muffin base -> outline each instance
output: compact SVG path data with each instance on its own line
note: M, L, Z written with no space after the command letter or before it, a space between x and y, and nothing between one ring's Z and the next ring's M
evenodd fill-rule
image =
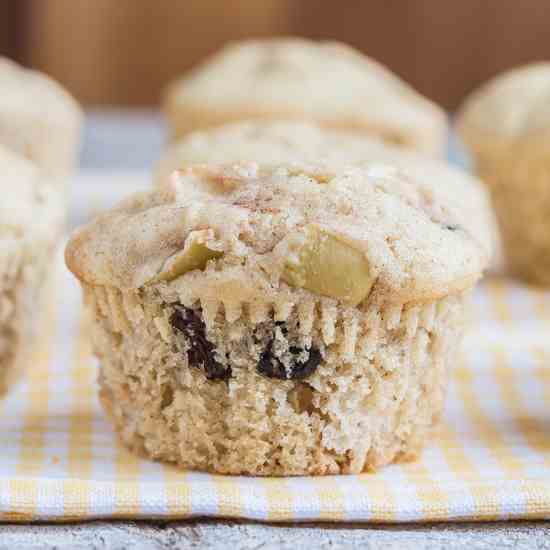
M11 247L6 247L0 263L3 267L0 277L0 394L4 393L20 378L31 362L35 351L39 332L47 308L49 296L53 287L53 278L48 267L52 254L52 250L26 254L21 246L15 244Z
M445 157L447 128L444 120L432 135L427 132L418 135L390 127L386 127L351 118L347 119L342 118L338 119L326 118L313 120L304 115L293 112L252 110L246 111L208 110L199 108L195 105L183 105L179 103L172 105L169 101L166 107L166 114L171 126L171 138L174 143L193 131L200 131L244 120L284 120L309 121L329 129L346 131L361 134L367 134L393 145L398 145L422 152L432 157L439 158Z
M136 453L191 469L225 474L280 475L316 475L360 472L375 469L394 460L415 458L438 420L443 406L448 367L457 351L462 331L464 295L451 296L430 303L400 306L372 303L363 309L344 308L331 299L313 297L305 291L291 290L278 304L202 302L189 296L177 305L168 285L125 293L113 288L84 285L86 303L94 318L91 337L100 363L100 399L123 442ZM214 345L216 363L232 369L228 379L209 380L204 369L188 364L190 342L169 322L176 306L188 308L204 321L204 336ZM258 372L258 362L267 348L283 346L318 350L323 360L313 373L304 379L273 379Z
M508 145L487 141L476 144L474 150L476 168L482 178L490 188L502 236L507 267L511 273L529 283L544 286L550 286L550 219L548 215L550 211L550 163L548 153L550 149L550 140L535 138L524 142Z

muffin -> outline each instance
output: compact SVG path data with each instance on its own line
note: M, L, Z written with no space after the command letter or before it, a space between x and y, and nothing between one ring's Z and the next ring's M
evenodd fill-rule
M458 132L472 155L473 165L491 191L501 231L506 259L511 272L529 282L546 286L550 284L550 62L534 64L507 72L493 79L475 91L466 99L457 119Z
M170 86L165 97L165 110L175 141L192 130L203 129L243 119L285 119L312 120L323 126L373 134L387 141L408 146L432 155L441 156L445 151L447 118L440 108L422 96L386 68L347 45L331 42L318 42L295 38L278 38L231 43L190 73Z
M75 100L57 83L45 75L35 71L26 69L7 59L0 57L0 144L35 162L46 175L53 177L62 185L75 165L79 143L82 120L82 112Z
M440 417L449 368L460 344L465 299L489 261L491 243L488 214L480 186L420 178L388 165L375 164L330 172L320 165L236 163L189 166L167 184L133 197L74 233L66 249L67 264L83 286L85 303L93 319L93 345L100 362L100 398L124 443L137 452L187 468L228 474L283 475L357 473L400 459L415 457Z
M445 193L452 193L465 185L483 187L481 181L439 160L429 158L400 146L391 145L372 138L344 131L322 128L314 123L290 121L242 121L203 131L193 132L170 146L165 152L157 165L154 178L156 185L166 185L174 171L195 163L233 163L241 161L257 161L263 164L294 163L307 170L319 169L320 164L326 170L384 162L403 169L418 179L427 178L433 182L444 180L447 184ZM481 189L474 194L481 202L477 207L489 212L491 229L493 236L493 266L501 261L496 255L501 251L500 235L487 190Z
M52 258L62 230L64 207L60 189L42 174L33 163L0 146L0 189L2 196L0 203L0 393L4 392L28 364L31 357L44 304L47 284L51 280Z
M461 193L460 187L464 185L484 187L479 180L437 159L430 159L406 148L385 143L376 138L361 136L351 132L323 128L314 123L290 121L242 121L202 131L193 132L168 147L156 167L154 180L157 186L167 185L174 171L182 169L191 164L216 163L229 164L242 161L251 161L273 165L282 163L295 165L310 171L317 169L329 171L355 165L360 166L376 163L388 163L396 167L400 167L419 178L429 178L433 181L441 179L446 182L446 192L453 193L453 182ZM476 196L480 197L487 192L479 189ZM485 196L482 201L490 201Z

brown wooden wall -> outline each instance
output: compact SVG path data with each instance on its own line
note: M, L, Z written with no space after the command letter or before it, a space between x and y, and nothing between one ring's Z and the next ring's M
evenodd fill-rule
M466 92L483 80L506 68L535 59L550 59L550 0L200 0L0 0L0 51L51 74L65 84L86 104L150 105L157 103L161 89L167 82L230 39L278 34L295 34L315 38L329 38L347 41L386 64L424 93L449 108L455 107Z

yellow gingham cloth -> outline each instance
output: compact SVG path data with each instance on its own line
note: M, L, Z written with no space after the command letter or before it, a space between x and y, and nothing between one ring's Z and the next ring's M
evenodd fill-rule
M475 294L473 310L474 326L466 338L463 356L457 357L451 377L447 407L439 437L428 446L419 462L389 466L374 474L317 478L270 479L220 476L182 472L165 465L142 460L128 453L119 443L96 402L96 364L90 356L85 327L81 317L79 287L62 266L57 287L57 310L43 331L43 344L29 373L0 404L0 519L5 521L66 520L101 518L181 518L193 516L218 516L275 521L316 520L382 522L510 519L515 518L550 518L550 295L501 281L486 282Z

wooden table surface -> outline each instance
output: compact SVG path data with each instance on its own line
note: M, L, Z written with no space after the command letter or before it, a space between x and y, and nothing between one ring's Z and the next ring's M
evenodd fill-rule
M69 549L151 550L204 548L238 550L243 549L281 550L359 548L375 550L437 549L492 550L537 550L550 548L550 525L546 523L520 523L462 524L370 526L366 525L306 525L282 526L230 521L199 520L189 522L174 522L166 524L158 524L127 522L94 522L83 524L59 525L0 525L0 550L28 549L39 550Z

